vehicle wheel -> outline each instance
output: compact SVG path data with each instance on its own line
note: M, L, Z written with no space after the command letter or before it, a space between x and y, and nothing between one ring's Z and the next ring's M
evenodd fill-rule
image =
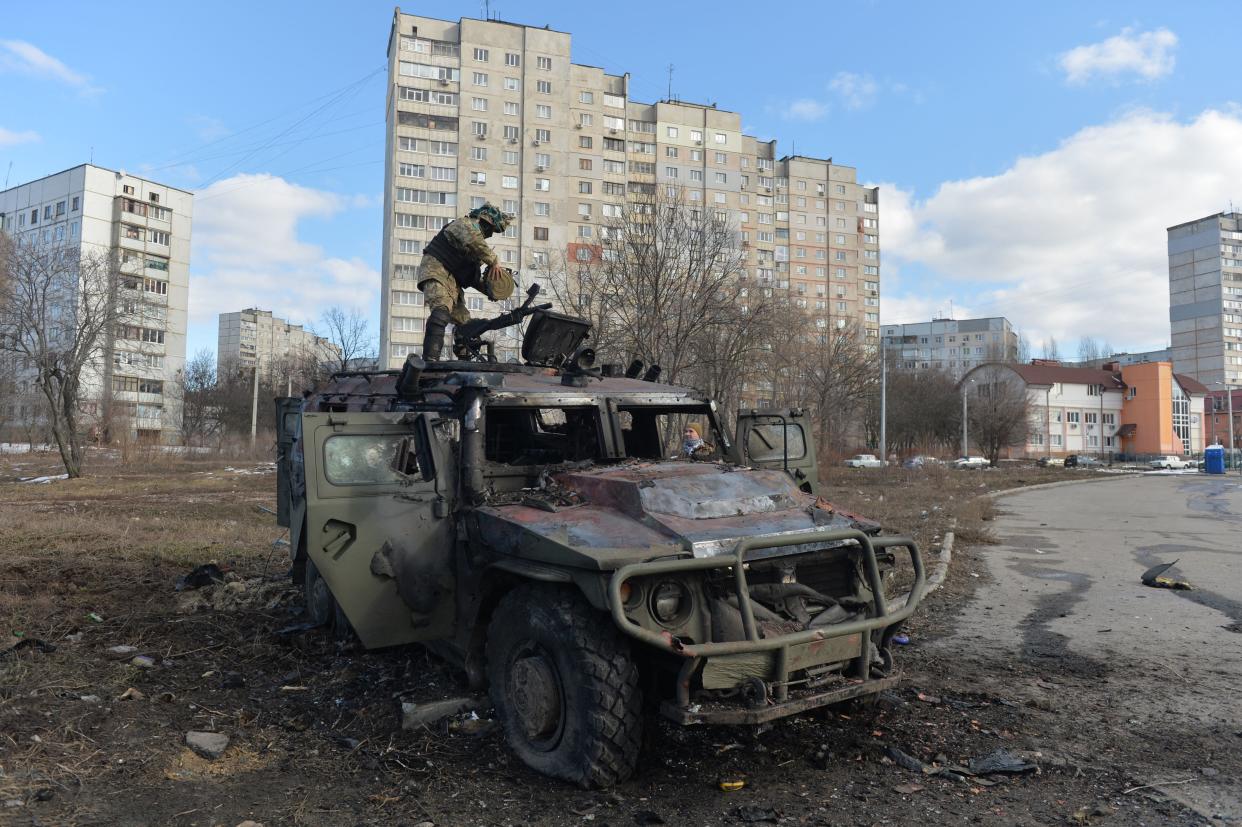
M485 652L490 695L512 749L529 766L544 774L570 781L586 788L603 788L627 779L635 770L642 736L641 694L638 685L638 674L621 634L577 593L548 586L526 585L504 596L490 622Z
M308 557L305 562L303 582L304 606L308 621L318 626L323 626L331 622L337 609L335 600L326 582L319 573L315 565Z

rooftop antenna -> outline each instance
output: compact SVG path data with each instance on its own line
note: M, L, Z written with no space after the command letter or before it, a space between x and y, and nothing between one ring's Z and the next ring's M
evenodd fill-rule
M14 162L10 161L7 168L5 181L4 185L4 189L8 189L11 172L13 163Z
M671 102L673 98L672 88L674 71L674 64L670 63L668 66L668 98Z

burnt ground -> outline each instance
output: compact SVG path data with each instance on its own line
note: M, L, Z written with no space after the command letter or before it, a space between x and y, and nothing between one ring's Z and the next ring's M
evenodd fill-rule
M56 646L51 652L31 643L0 661L0 825L235 825L249 818L267 825L588 825L774 823L793 825L976 824L1200 825L1203 820L1160 794L1137 790L1132 767L1160 744L1099 733L1112 746L1101 756L1063 750L1078 725L1074 711L1028 690L1030 682L1089 680L1074 662L1044 664L1037 674L1016 666L1013 682L975 680L968 665L926 644L953 634L960 604L980 582L977 551L959 544L949 580L908 626L912 642L899 653L905 681L877 705L802 716L760 729L724 728L683 729L650 718L641 769L635 779L609 792L585 792L533 774L508 752L496 727L464 718L443 722L435 730L402 731L397 723L400 699L426 700L464 693L463 678L417 647L370 653L340 645L321 631L283 631L299 622L299 594L286 582L287 548L270 545L282 535L270 514L274 478L265 464L170 460L124 465L96 456L85 479L32 486L14 479L56 470L51 457L3 457L0 480L0 632ZM973 499L981 491L1068 476L1062 469L981 472L866 472L835 475L828 497L930 543L956 519L960 538L986 541L992 505ZM1037 762L1038 772L975 781L925 775L895 765L885 752L890 745L924 761L961 763L1004 746ZM178 594L172 584L189 569L208 560L233 567L227 583ZM231 739L221 759L207 761L183 746L187 730L218 731ZM152 658L149 668L112 657L107 649L122 644ZM744 781L736 792L722 792L720 782Z

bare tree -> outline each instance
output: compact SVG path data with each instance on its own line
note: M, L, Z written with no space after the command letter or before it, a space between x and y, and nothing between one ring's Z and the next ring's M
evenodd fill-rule
M1032 355L1031 344L1029 339L1025 333L1020 333L1018 337L1016 359L1018 363L1026 363L1030 361Z
M220 426L218 419L216 385L216 367L214 355L209 349L203 349L186 362L180 376L178 391L182 411L181 432L183 443L188 446L199 444L216 433Z
M744 322L744 258L735 232L711 210L687 202L680 192L673 195L637 194L625 206L624 212L601 225L597 244L577 246L563 273L556 273L550 284L559 304L569 312L599 323L596 338L606 358L624 362L636 358L662 367L662 379L674 383L695 378L687 374L702 366L705 355L703 340L718 335L722 326Z
M957 383L947 371L939 370L912 371L890 367L887 379L888 384L887 405L888 424L887 435L890 445L903 453L913 453L917 451L936 452L953 449L960 434L961 400Z
M1059 360L1060 357L1057 343L1055 338L1051 337L1043 341L1042 346L1042 358L1050 360Z
M102 385L104 355L120 317L118 262L106 253L82 252L79 248L25 243L8 243L2 252L4 274L0 281L0 333L5 351L24 357L24 362L31 365L35 383L46 403L47 422L69 477L81 476L84 450L80 421L84 386Z
M357 364L357 360L375 358L376 348L366 317L356 308L345 309L339 306L333 306L324 311L321 317L322 336L330 341L337 351L335 358L331 360L335 365L339 365L338 370L345 371Z
M1024 382L1009 368L998 365L987 365L973 372L971 376L969 407L969 427L971 436L992 465L996 465L1001 451L1008 447L1025 444L1030 426L1030 406Z

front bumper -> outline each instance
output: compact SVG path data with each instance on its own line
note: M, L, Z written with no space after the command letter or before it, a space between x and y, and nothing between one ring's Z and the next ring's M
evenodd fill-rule
M686 658L678 676L676 700L663 703L662 713L680 723L755 723L882 691L892 685L896 678L870 679L871 633L881 629L885 637L912 614L923 596L926 575L916 543L908 537L873 538L854 528L742 539L732 555L647 562L624 566L613 575L608 588L609 607L615 623L622 632L653 647ZM766 549L824 542L853 543L859 547L872 600L868 618L769 637L761 637L750 600L746 571L749 553ZM621 589L627 579L732 567L746 640L687 643L639 626L626 618ZM771 693L764 704L755 708L728 707L707 709L690 704L691 679L714 660L726 661L750 655L760 655L767 661L760 666ZM916 579L904 604L895 610L887 606L875 551L901 547L908 550ZM843 652L851 662L844 686L790 698L790 674L806 665L839 661Z

